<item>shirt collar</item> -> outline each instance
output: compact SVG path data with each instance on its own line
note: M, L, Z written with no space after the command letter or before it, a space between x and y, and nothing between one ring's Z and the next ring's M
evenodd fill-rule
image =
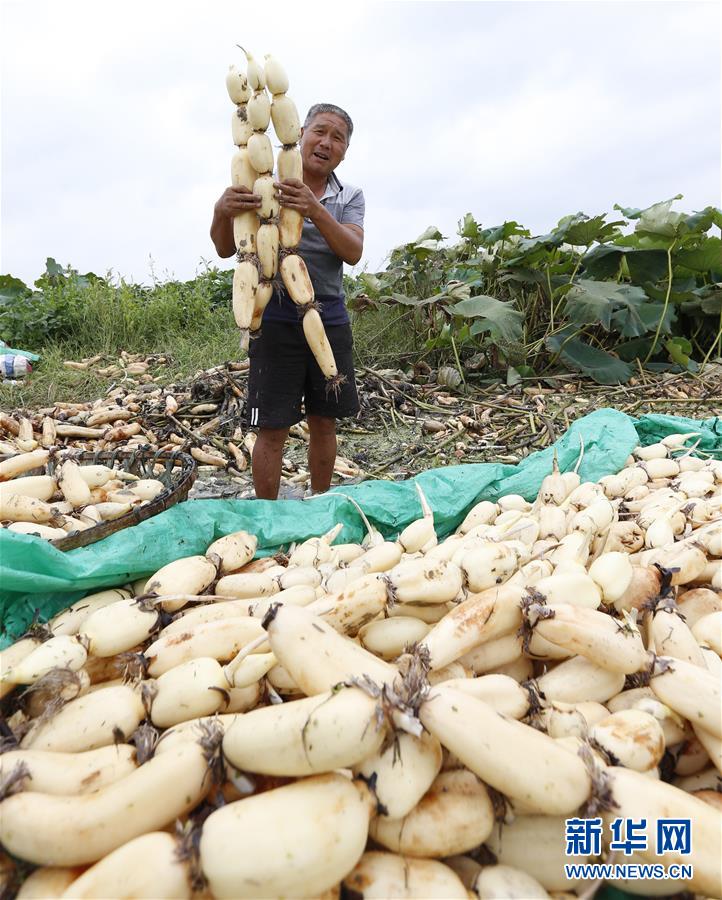
M320 199L322 201L339 194L344 187L334 172L331 172L327 181L327 184L324 193Z

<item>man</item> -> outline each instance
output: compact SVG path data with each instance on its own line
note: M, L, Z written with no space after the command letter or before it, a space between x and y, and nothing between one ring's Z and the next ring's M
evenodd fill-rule
M276 184L280 204L304 215L303 237L297 249L306 263L339 373L346 377L337 395L326 391L326 381L308 347L297 308L280 285L275 288L274 295L264 313L260 337L251 340L249 349L250 365L247 406L248 424L259 428L252 458L253 479L257 498L277 499L280 482L283 450L290 426L302 420L302 400L309 429L308 461L313 494L326 491L330 486L336 454L336 419L356 414L360 408L354 378L351 330L342 287L343 262L354 265L362 258L365 199L360 189L339 181L334 171L346 155L354 123L343 109L331 104L316 104L310 109L301 132L300 148L303 165L303 181L291 178ZM244 187L228 187L215 204L211 236L220 257L231 257L235 252L232 223L235 215L260 206L260 198Z

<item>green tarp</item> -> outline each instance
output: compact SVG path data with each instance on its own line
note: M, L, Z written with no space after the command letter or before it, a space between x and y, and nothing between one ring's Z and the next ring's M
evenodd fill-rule
M31 352L10 347L1 340L0 339L0 355L17 355L22 356L33 362L39 361L40 357L38 354Z
M601 409L575 422L554 446L531 455L518 464L469 464L429 470L405 482L374 481L338 488L307 501L199 500L184 502L132 528L125 529L94 544L65 553L36 538L0 529L0 648L23 632L37 614L43 621L93 589L118 585L152 573L175 559L204 552L213 540L232 531L246 530L258 536L259 555L266 555L297 541L326 532L341 520L345 525L338 542L358 541L365 535L361 517L345 495L352 496L375 527L390 539L421 514L414 481L419 483L434 511L436 531L441 538L452 532L475 503L515 492L532 501L544 477L550 472L555 447L562 472L574 468L583 442L584 452L579 470L582 480L595 480L618 471L635 445L652 443L672 433L701 432L700 449L722 453L722 417L698 420L652 414L637 420L613 409Z

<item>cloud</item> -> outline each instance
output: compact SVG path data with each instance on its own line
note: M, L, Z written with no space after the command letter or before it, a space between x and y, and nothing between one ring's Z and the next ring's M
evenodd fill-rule
M487 225L514 218L538 232L550 229L563 214L611 212L613 203L642 206L680 192L686 195L679 208L692 209L720 201L720 138L710 123L719 120L720 7L706 2L353 2L335 6L332 15L323 4L266 3L263 15L249 17L246 5L224 0L209 3L127 0L122 5L74 0L7 0L2 6L2 270L33 281L49 254L82 270L108 271L147 282L151 254L156 270L191 278L203 257L219 264L208 235L213 204L227 183L232 149L229 123L232 107L223 87L227 65L240 60L239 41L261 56L270 49L286 66L300 114L320 98L339 103L351 112L357 129L339 177L363 186L367 199L365 265L375 270L391 250L434 223L449 237L467 210Z

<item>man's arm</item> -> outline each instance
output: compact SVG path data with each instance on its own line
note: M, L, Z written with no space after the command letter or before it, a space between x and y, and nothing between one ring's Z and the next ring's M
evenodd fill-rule
M359 226L349 223L343 224L338 222L326 209L323 205L319 203L319 209L310 217L334 253L349 265L354 265L360 261L363 251L364 230Z
M364 231L359 225L343 224L335 219L322 203L318 203L319 209L309 218L325 238L328 245L336 255L351 266L355 266L363 254L364 246Z
M339 223L326 209L307 185L296 179L288 179L275 185L279 190L281 206L296 210L312 221L322 235L333 252L347 264L354 265L360 261L363 251L364 232L360 226L352 223Z
M235 252L235 245L233 233L233 219L226 216L219 212L217 205L214 209L213 218L210 231L210 235L216 249L218 256L225 258L231 257Z
M225 258L233 256L236 251L233 229L233 220L236 215L247 210L258 208L261 204L261 199L250 190L244 187L229 187L224 192L214 206L213 218L210 231L210 235L219 256Z

